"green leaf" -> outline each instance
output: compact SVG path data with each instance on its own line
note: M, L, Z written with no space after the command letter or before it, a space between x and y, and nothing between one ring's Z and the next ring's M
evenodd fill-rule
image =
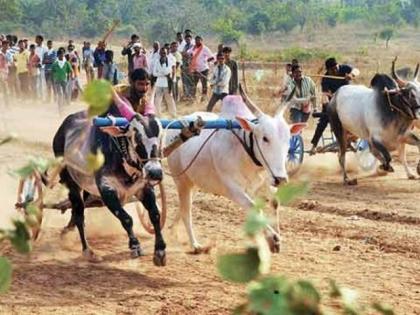
M254 236L261 231L265 229L268 223L269 225L269 221L266 217L262 211L251 209L248 213L244 227L245 233L249 236Z
M12 271L12 267L10 262L4 257L0 257L0 293L4 293L8 291L9 288L11 283Z
M268 315L282 314L283 315L293 315L293 314L289 306L288 299L285 293L289 290L289 283L285 277L270 276L262 279L259 282L253 283L249 286L249 292L248 296L249 300L249 308L251 312Z
M295 314L320 314L320 302L321 298L320 294L310 282L305 280L300 280L293 284L288 294L290 306L294 313Z
M83 100L89 105L88 112L90 117L98 115L105 113L108 109L111 103L112 99L112 87L109 81L102 80L95 80L89 83L86 87L83 94Z
M240 283L245 283L250 281L256 278L259 274L259 268L260 260L258 254L258 250L255 248L249 248L245 253L237 254L228 254L219 256L218 260L217 265L219 272L225 280Z
M33 203L29 203L25 208L26 213L25 217L25 221L28 226L33 227L37 226L40 224L38 216L39 217L41 213L41 212L39 208Z
M16 175L22 179L24 179L32 175L34 172L43 173L47 171L49 167L57 163L58 160L52 159L46 159L42 157L32 157L28 160L27 164L20 168L11 172L12 176Z
M236 307L235 308L232 313L233 315L237 315L246 314L247 312L248 304L246 303L244 304L242 304Z
M30 239L30 235L24 222L16 220L13 223L15 227L15 230L9 232L9 239L12 244L18 252L23 253L27 253L31 250L31 246L29 241Z
M275 194L275 197L280 204L283 205L288 205L288 204L299 196L303 195L307 193L309 189L309 184L307 183L302 183L298 184L287 184L283 186L280 187Z
M393 315L395 314L391 306L382 304L383 303L374 303L372 306L374 309L384 315Z
M87 162L87 167L89 171L93 173L101 168L105 161L105 159L104 155L100 149L96 154L90 153L89 153L86 160Z

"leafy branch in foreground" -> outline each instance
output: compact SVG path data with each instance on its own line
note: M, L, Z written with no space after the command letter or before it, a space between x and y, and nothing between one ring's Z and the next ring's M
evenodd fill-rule
M41 185L41 175L44 175L49 169L54 168L52 177L57 176L63 161L60 158L48 159L39 156L35 157L30 157L27 164L15 170L10 171L9 174L20 179L20 187L22 194L18 199L17 207L22 209L24 215L22 220L14 219L12 222L14 227L11 229L0 229L0 243L7 241L20 253L26 254L31 251L31 228L34 235L38 234L40 225L42 221L42 212L39 207L42 207L42 198L38 201L34 200L36 189L34 182ZM87 112L90 117L106 112L110 104L112 97L112 88L109 82L102 80L95 80L87 85L84 94L84 99L88 106ZM12 272L12 266L8 259L0 256L0 293L7 292L11 284ZM87 166L89 170L93 172L100 168L104 162L104 157L101 151L96 154L90 154L87 158ZM4 139L0 140L0 145L7 143L13 140L16 136L9 136ZM42 195L41 189L38 193ZM54 180L53 177L48 180Z
M16 219L12 221L14 227L11 229L0 229L0 243L7 241L9 241L15 250L16 250L20 253L25 254L29 253L31 250L31 245L30 240L31 238L29 228L34 227L38 224L36 217L38 216L39 210L34 204L28 204L25 210L25 220L20 220ZM0 256L0 293L6 292L9 288L11 283L12 271L12 266L8 259L4 257Z
M291 280L284 276L269 274L271 263L271 254L264 236L264 230L271 221L262 213L265 203L258 199L254 207L248 214L244 227L245 234L252 242L242 253L226 254L218 257L217 266L220 274L225 280L236 283L247 284L247 292L245 296L245 303L235 308L233 314L290 315L317 315L332 314L325 311L321 305L322 295L318 289L308 280ZM364 314L365 309L358 304L356 291L351 289L339 287L334 281L330 279L330 293L328 298L336 302L335 314L356 315ZM305 194L308 190L308 184L288 184L278 189L274 196L275 201L279 204L284 205L288 204L301 195ZM382 315L394 315L392 308L375 302L371 307Z

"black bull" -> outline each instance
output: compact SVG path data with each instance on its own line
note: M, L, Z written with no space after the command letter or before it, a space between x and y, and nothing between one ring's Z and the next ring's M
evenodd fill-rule
M132 195L136 196L148 211L155 233L155 244L153 261L156 265L161 266L166 264L166 245L161 232L160 223L160 216L153 187L140 173L145 170L141 162L156 157L160 149L155 147L148 154L141 142L141 137L155 138L160 139L161 128L152 117L147 125L142 119L141 133L136 129L136 135L130 138L135 139L135 145L130 149L138 157L137 163L140 176L134 176L127 173L127 164L133 164L133 160L123 154L129 152L130 148L122 152L119 142L124 141L126 146L133 145L133 141L124 136L115 138L95 127L89 127L85 111L67 116L59 128L53 140L53 150L56 157L64 157L65 166L60 174L60 182L66 185L69 191L68 196L71 203L72 217L69 225L75 225L79 232L82 245L83 253L88 259L94 261L98 258L89 247L84 230L84 203L90 194L95 195L101 198L105 206L119 219L129 238L128 246L133 257L139 257L142 253L139 241L133 231L133 221L131 217L124 209L122 205ZM103 166L93 174L86 175L71 163L66 163L66 155L72 155L74 150L79 150L80 155L86 158L87 152L93 152L99 148L103 151L105 159ZM76 149L71 142L79 141ZM85 152L81 152L80 146L87 148ZM159 179L155 172L154 180ZM136 168L134 164L128 167ZM80 140L83 136L85 140Z

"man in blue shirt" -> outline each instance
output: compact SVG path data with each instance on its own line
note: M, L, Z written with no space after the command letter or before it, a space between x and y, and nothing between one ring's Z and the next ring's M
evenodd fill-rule
M311 141L312 145L313 145L310 151L311 155L316 153L316 148L321 137L328 124L328 117L326 113L326 109L327 105L336 91L342 86L350 84L350 81L355 77L352 73L353 69L350 65L339 65L335 58L328 58L325 62L326 73L324 75L329 76L338 77L336 78L326 77L322 78L321 84L322 90L322 111L313 137Z

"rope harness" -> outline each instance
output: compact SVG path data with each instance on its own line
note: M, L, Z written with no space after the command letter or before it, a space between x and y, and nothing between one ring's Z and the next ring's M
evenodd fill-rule
M406 112L401 108L400 108L392 103L389 91L386 90L385 93L387 96L388 103L390 107L392 112L396 111L400 113L403 117L404 116L410 120L415 120L416 118L414 111L411 107L409 103L404 96L402 96L399 94L398 93L399 98L403 104L409 111L408 113ZM414 109L420 108L420 106L418 106Z

